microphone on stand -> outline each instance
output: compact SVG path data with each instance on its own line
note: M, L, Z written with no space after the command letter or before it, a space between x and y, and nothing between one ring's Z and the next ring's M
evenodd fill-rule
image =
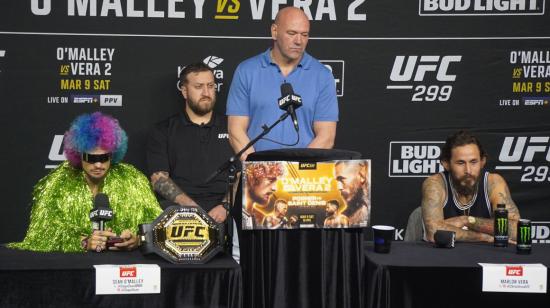
M297 117L295 111L298 108L302 106L302 99L300 95L294 93L291 83L286 83L281 84L281 97L278 101L279 108L286 111L291 115L292 121L297 132L299 131L298 122Z

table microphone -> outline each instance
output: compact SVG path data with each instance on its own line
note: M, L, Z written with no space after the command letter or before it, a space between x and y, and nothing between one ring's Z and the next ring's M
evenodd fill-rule
M94 208L90 212L89 217L92 223L93 230L97 230L104 231L105 229L105 223L113 218L113 212L110 206L109 199L107 195L102 193L98 193L94 199Z
M456 236L455 232L451 231L441 230L437 230L434 235L435 245L436 248L454 248L455 246L455 240Z
M299 131L298 122L295 110L296 109L302 106L302 97L294 93L291 83L286 83L281 84L281 98L279 98L278 103L280 109L288 111L292 118L292 121L297 132Z

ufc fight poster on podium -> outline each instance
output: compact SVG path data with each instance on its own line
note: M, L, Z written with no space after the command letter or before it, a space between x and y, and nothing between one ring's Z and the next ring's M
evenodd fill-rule
M366 227L369 223L371 208L370 195L371 187L370 170L371 164L370 160L338 160L315 163L276 161L244 162L243 169L243 230L262 229L334 228Z

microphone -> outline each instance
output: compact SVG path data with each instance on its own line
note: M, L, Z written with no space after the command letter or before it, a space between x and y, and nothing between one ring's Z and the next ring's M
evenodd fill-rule
M278 101L279 108L286 111L291 115L294 126L297 132L299 131L298 122L295 110L296 109L302 106L302 98L298 95L294 93L291 83L286 83L281 84L281 97Z
M456 235L455 232L451 231L441 230L437 230L434 235L435 247L438 248L454 248L455 246L455 239Z
M113 212L111 208L110 209L109 199L107 195L102 193L98 193L95 197L94 202L94 208L89 212L89 217L92 223L93 230L97 230L104 231L105 229L105 223L113 218Z

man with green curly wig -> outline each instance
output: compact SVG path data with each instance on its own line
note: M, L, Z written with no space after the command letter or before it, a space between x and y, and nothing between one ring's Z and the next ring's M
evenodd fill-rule
M162 212L147 178L133 166L121 162L126 152L128 139L126 134L116 119L98 112L90 114L83 114L74 120L64 138L64 153L67 160L39 181L34 188L30 224L23 242L7 244L11 248L38 251L80 252L91 251L100 252L107 249L107 239L119 236L123 241L115 244L108 250L133 250L139 246L139 241L136 235L138 224L151 222ZM106 194L110 201L110 206L114 214L112 220L107 222L105 230L93 230L89 217L94 198L99 193Z

